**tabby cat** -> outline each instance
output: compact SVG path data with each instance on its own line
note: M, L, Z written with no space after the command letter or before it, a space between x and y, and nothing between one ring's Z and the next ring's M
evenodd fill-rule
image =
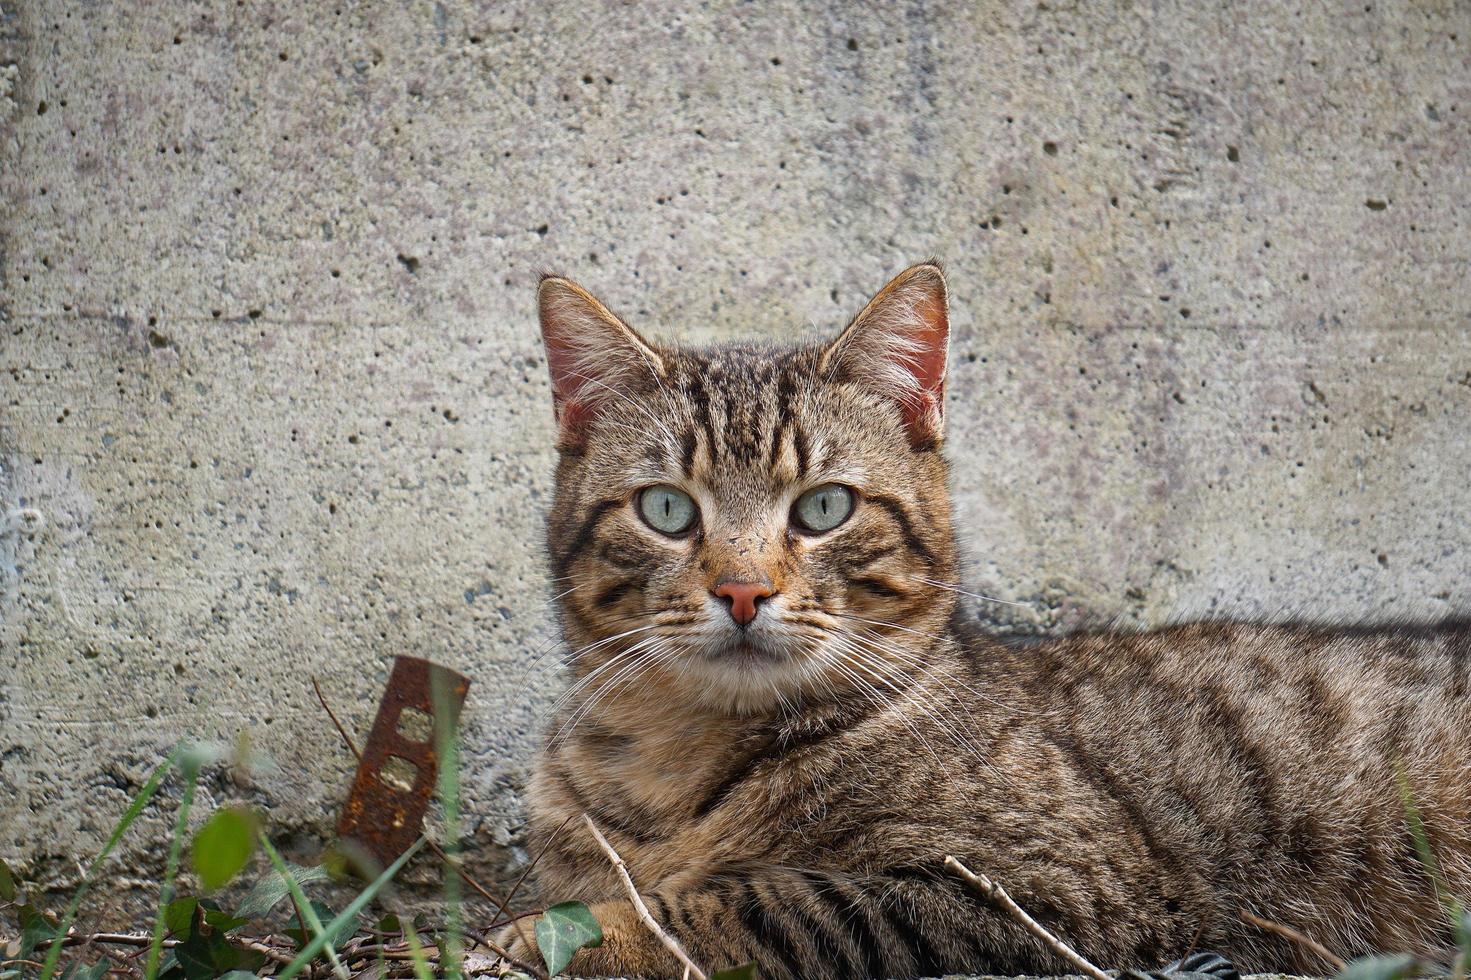
M1326 964L1305 946L1248 922L1254 916L1300 930L1344 958L1380 949L1443 956L1454 940L1441 899L1471 900L1471 626L1359 629L1203 623L1145 632L1079 635L1017 647L974 633L957 613L957 558L942 439L948 325L946 285L939 265L925 262L891 280L831 343L683 349L647 341L574 282L551 276L539 284L539 309L557 416L559 461L547 537L573 682L558 704L529 794L535 839L554 841L539 868L546 898L589 902L606 939L572 961L576 975L680 976L681 966L637 916L608 860L579 819L586 812L622 855L656 920L707 968L756 961L762 977L912 977L954 972L1054 973L1067 965L1006 914L944 871L947 853L996 880L1044 926L1105 968L1148 967L1208 947L1247 969L1322 972ZM1402 791L1414 801L1437 863L1441 892L1417 852ZM506 936L517 956L535 959L534 931L527 920Z

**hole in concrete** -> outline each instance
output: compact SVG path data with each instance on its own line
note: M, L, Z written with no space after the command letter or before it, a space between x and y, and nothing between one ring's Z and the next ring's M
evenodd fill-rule
M398 756L389 756L379 770L379 780L391 789L403 793L411 793L418 773L418 768L410 761Z
M1056 143L1052 141L1045 141L1042 145L1043 152L1049 156L1056 156L1058 152L1058 147Z
M849 38L847 42L847 49L851 51L857 51L859 47L858 41L854 38Z
M1384 211L1387 207L1387 203L1385 200L1369 198L1365 202L1366 207L1373 211Z
M410 274L416 274L420 267L420 261L417 257L400 254L396 258Z
M1235 163L1239 161L1239 152L1237 147L1233 145L1228 145L1227 150L1227 158L1229 162Z
M420 709L412 707L406 707L400 712L397 728L398 734L408 741L418 743L427 743L433 735L433 719L430 714Z

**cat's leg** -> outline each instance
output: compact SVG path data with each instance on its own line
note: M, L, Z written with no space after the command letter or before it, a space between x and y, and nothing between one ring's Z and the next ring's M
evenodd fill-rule
M710 970L756 961L762 978L801 978L805 980L936 976L952 972L1055 972L1066 967L1007 916L942 874L850 877L815 873L784 872L718 880L698 890L673 894L651 893L644 898L655 920L684 947L697 964ZM569 969L574 975L680 977L684 968L639 918L630 901L610 900L591 907L605 934L602 946L578 952ZM531 918L522 921L519 937L509 928L501 938L515 956L537 962Z

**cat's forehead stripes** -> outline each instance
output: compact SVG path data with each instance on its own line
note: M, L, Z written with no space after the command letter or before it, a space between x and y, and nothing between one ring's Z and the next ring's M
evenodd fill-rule
M765 470L789 479L803 479L811 467L811 439L799 412L810 395L816 356L810 349L776 350L752 347L735 347L701 351L683 351L670 358L668 387L686 402L688 420L678 435L679 470L692 479L699 461L713 472L735 468Z

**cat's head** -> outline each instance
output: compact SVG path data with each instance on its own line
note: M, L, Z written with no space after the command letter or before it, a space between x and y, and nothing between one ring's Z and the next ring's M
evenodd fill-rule
M826 342L685 349L647 341L576 283L549 276L539 286L539 314L552 382L560 458L547 542L576 684L599 699L650 689L716 710L751 713L812 697L899 687L950 616L955 560L945 463L940 452L948 330L946 284L937 263L910 267L884 287L842 331Z

